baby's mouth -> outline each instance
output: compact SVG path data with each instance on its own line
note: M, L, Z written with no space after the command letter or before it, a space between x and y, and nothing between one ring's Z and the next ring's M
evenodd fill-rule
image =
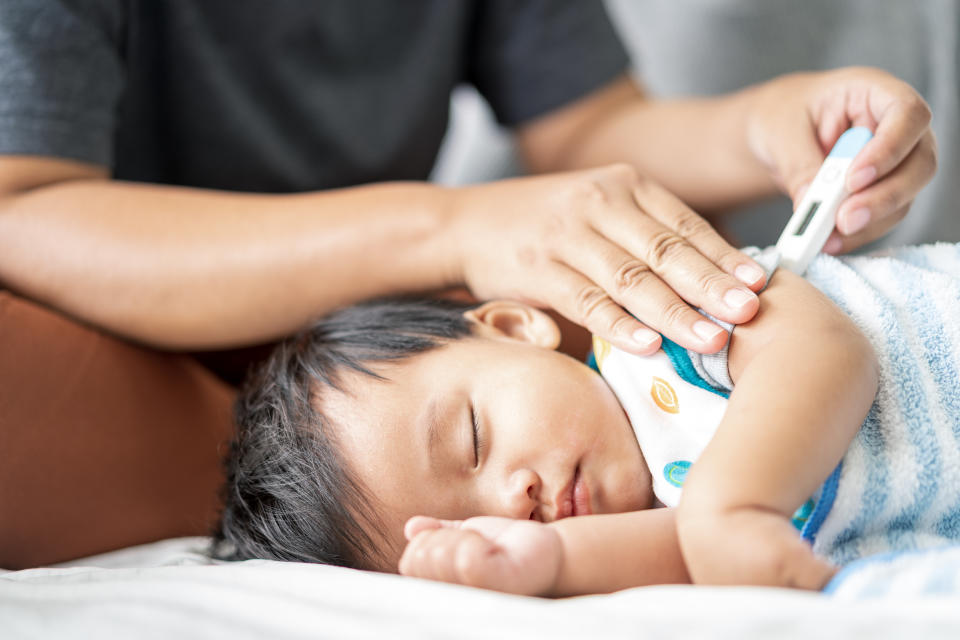
M582 475L579 463L575 468L573 476L556 500L555 520L559 520L564 518L592 514L589 491Z
M580 466L578 465L574 475L571 494L572 501L572 516L590 515L592 512L590 494L581 472Z

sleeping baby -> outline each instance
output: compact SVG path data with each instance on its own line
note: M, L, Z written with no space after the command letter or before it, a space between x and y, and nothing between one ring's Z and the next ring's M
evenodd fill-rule
M673 582L768 585L820 589L841 565L869 554L945 545L960 541L960 310L960 248L944 244L901 250L885 257L814 260L805 280L776 267L773 252L754 254L770 273L756 318L734 328L723 352L706 357L664 340L663 350L651 357L632 356L596 339L594 353L597 370L556 351L560 330L546 314L516 301L493 301L473 306L441 301L391 300L363 304L334 313L283 344L251 378L238 403L238 430L230 451L224 511L213 554L226 559L264 558L325 563L400 573L523 594L562 596Z

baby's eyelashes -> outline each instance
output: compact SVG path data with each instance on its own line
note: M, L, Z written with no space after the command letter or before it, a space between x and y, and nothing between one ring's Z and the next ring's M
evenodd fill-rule
M482 435L479 417L474 405L471 402L470 410L471 420L473 431L474 468L479 468L482 458L485 442Z

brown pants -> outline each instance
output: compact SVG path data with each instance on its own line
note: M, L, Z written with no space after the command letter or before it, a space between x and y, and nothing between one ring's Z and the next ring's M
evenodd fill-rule
M221 461L230 433L234 390L189 356L161 353L138 347L81 325L33 303L0 290L0 567L11 569L39 566L168 537L209 533L217 518L219 489L222 481Z

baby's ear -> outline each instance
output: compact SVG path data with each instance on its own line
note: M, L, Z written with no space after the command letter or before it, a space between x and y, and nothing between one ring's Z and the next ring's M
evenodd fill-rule
M483 304L464 313L464 317L477 324L482 335L502 336L529 343L549 349L555 349L560 345L561 334L558 326L547 314L526 304L507 300L495 300Z

